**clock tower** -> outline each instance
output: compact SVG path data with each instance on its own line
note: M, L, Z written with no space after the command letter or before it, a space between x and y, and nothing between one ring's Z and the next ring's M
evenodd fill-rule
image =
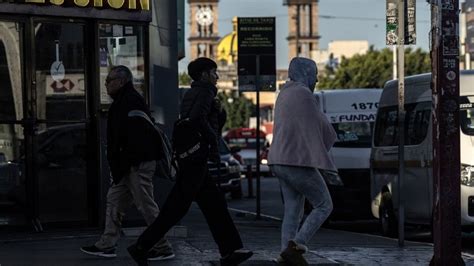
M190 12L190 36L188 39L190 43L191 51L191 60L200 57L208 57L215 60L216 56L216 49L217 43L220 38L218 35L218 25L217 21L218 17L218 4L219 0L188 0Z
M284 5L288 5L289 25L289 36L287 37L289 49L289 60L296 56L301 56L311 58L313 53L319 49L319 24L318 20L319 14L319 0L284 0Z

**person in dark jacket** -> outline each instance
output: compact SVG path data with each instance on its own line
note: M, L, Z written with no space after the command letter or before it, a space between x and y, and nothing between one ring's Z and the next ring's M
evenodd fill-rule
M176 182L169 195L158 217L152 225L147 228L134 245L128 248L130 255L140 265L147 265L146 256L149 249L160 239L187 213L193 200L197 202L206 219L221 256L221 265L237 265L251 257L253 253L243 249L243 245L239 234L228 211L226 200L208 173L207 161L220 162L220 156L218 150L218 142L220 127L225 116L221 111L220 104L214 100L218 91L216 87L218 76L216 72L217 66L215 62L207 58L199 58L188 64L188 73L193 80L191 88L185 95L182 101L180 113L182 119L188 118L202 135L199 156L190 156L183 159L178 159L178 165L179 169Z
M88 254L103 257L116 257L115 249L120 235L121 223L125 212L133 202L144 218L148 225L152 223L159 214L159 208L153 198L153 178L156 167L156 160L163 156L161 143L153 126L144 117L130 116L131 112L143 112L152 120L150 112L143 98L135 89L132 82L133 78L131 71L126 66L114 66L106 78L107 93L112 97L113 101L108 113L107 128L107 156L113 183L108 192L107 197L105 229L103 235L94 245L82 247L81 251ZM163 238L146 254L146 259L153 260L162 260L169 259L174 257L173 249L168 241Z

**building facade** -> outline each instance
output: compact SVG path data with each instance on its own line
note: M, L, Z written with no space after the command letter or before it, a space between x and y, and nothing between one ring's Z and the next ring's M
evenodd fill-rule
M105 78L113 65L126 65L133 71L135 88L142 94L150 105L156 120L168 130L177 116L177 33L176 0L107 0L102 1L74 0L55 1L51 0L26 0L22 2L8 1L0 2L0 226L32 226L38 231L43 231L43 225L98 226L103 222L106 192L110 184L110 177L106 157L106 129L107 111L112 101L107 95L105 87ZM130 221L139 218L132 215Z

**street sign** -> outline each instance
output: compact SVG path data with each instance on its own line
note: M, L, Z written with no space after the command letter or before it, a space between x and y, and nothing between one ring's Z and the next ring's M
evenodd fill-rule
M398 13L398 4L399 0L386 0L386 45L396 45L398 42L398 28L399 24ZM416 0L405 0L404 9L404 33L404 45L416 45Z
M238 71L239 91L243 92L250 91L275 91L276 87L276 75L275 22L275 17L251 17L249 18L238 18Z

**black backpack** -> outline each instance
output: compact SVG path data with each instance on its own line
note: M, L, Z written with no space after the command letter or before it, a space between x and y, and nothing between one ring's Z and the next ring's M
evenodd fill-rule
M169 179L174 180L176 175L177 169L174 158L173 153L171 142L167 136L158 126L154 124L146 113L140 110L133 110L128 113L128 117L140 117L145 119L149 124L153 126L157 134L157 138L161 145L162 149L160 154L164 155L157 160L155 175L157 175L160 177Z
M174 152L177 159L196 158L202 154L202 135L198 130L196 125L188 118L182 118L184 119L179 119L175 122L172 137L172 143Z
M198 93L195 97L191 106L186 115L186 116L180 118L175 122L173 130L172 139L173 148L175 155L177 159L185 159L192 158L196 159L205 157L204 150L202 146L202 135L198 129L198 125L194 122L190 120L189 116L200 93Z

